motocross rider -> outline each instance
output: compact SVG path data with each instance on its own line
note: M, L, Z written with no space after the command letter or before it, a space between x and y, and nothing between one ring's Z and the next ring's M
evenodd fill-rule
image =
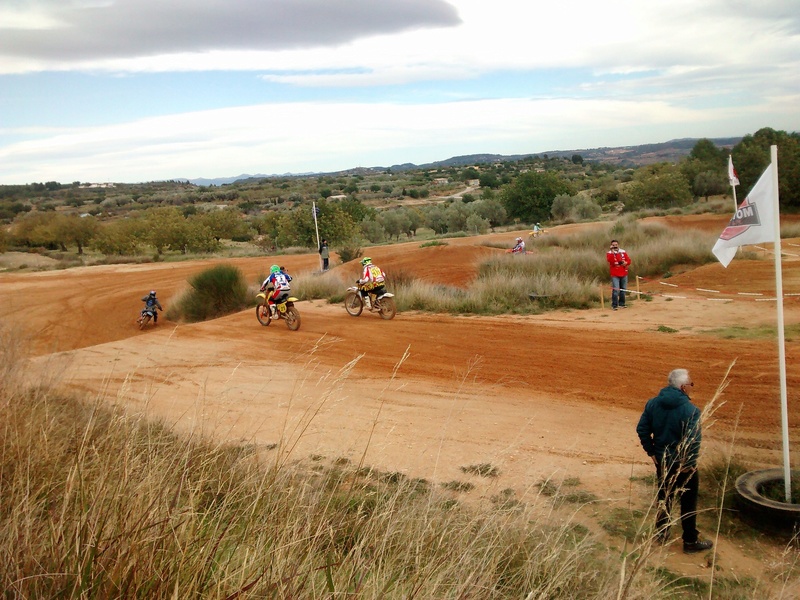
M145 304L145 308L141 312L141 318L148 311L152 312L154 325L157 324L158 316L158 311L164 311L159 301L156 296L156 291L149 291L149 294L141 299Z
M516 245L512 248L511 253L516 254L525 254L525 243L522 237L517 237L515 241Z
M371 257L365 257L360 261L363 268L362 276L357 282L359 290L365 305L368 309L372 310L370 295L380 296L385 293L385 274L378 266L373 264Z
M281 302L287 298L291 290L290 282L292 281L292 277L277 265L270 266L270 274L264 281L260 289L261 293L269 289L275 290L272 294L268 296L268 304L270 308L272 316L277 316L275 305Z

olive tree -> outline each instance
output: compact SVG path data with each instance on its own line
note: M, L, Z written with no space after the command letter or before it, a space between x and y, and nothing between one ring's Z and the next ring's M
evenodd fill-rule
M571 193L570 185L557 174L550 172L528 172L521 175L509 185L500 192L501 201L506 209L509 217L531 222L545 220L549 217L553 201L557 195Z
M647 208L668 208L684 206L692 202L693 197L688 181L675 165L659 164L642 168L637 171L633 181L623 188L620 194L620 199L623 203L625 212Z

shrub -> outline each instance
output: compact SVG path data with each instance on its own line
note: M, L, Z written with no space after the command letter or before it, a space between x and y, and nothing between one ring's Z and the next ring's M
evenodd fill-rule
M239 269L233 266L222 264L201 272L189 280L191 289L174 304L179 317L191 322L203 321L239 311L247 307L249 303L247 287L243 274Z
M336 251L339 256L342 263L346 263L356 259L362 256L362 250L359 243L354 240L347 243Z

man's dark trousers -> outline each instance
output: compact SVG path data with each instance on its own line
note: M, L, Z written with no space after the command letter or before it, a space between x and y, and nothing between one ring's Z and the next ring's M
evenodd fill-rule
M657 465L657 476L659 484L658 493L658 499L659 503L656 524L659 535L663 535L669 528L671 507L675 494L680 494L681 521L683 532L682 538L685 543L696 543L699 533L696 527L696 516L699 485L699 476L696 467L686 467L682 469L678 461L667 469L666 477L662 477L663 465Z

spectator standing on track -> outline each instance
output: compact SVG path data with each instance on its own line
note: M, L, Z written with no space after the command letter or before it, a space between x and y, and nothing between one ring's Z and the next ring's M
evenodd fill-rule
M321 258L323 263L322 268L323 271L327 271L329 267L329 251L327 239L323 239L320 246L319 251Z
M610 267L610 271L612 287L612 310L616 310L620 307L626 309L625 293L627 289L628 281L628 268L631 263L631 259L625 250L620 248L617 240L612 240L607 255L607 260Z
M658 503L656 523L656 539L663 544L669 541L670 517L672 502L675 495L679 495L682 530L683 547L684 553L694 553L710 549L714 545L711 541L699 539L699 533L696 527L697 500L699 487L697 464L701 441L700 410L692 404L688 392L694 385L687 369L675 369L668 374L668 386L660 390L659 394L647 402L636 429L643 448L655 464L658 484Z

